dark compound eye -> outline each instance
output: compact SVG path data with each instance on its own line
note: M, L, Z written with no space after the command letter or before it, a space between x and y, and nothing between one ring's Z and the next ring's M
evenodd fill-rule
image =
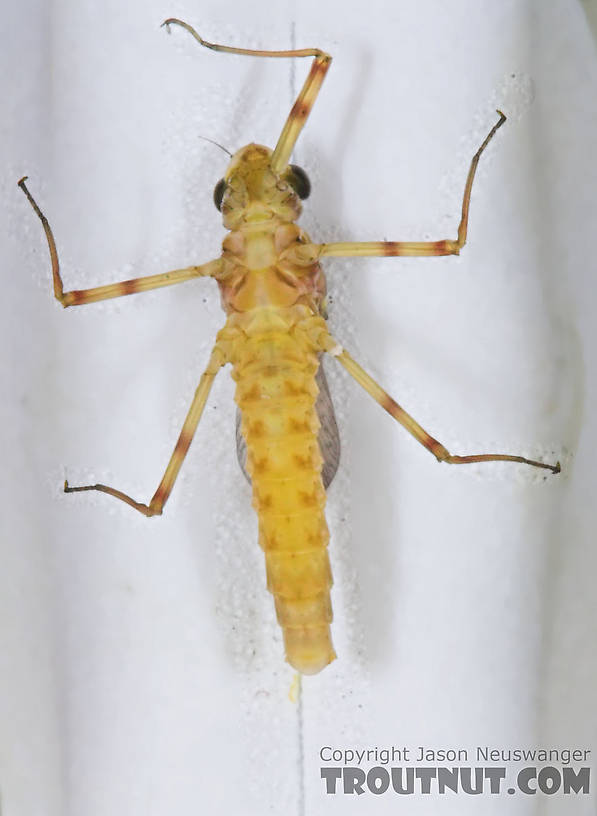
M300 198L304 200L310 195L311 185L308 176L302 168L296 165L289 165L284 177Z
M217 209L221 211L222 202L225 190L226 190L226 183L224 179L220 179L214 188L213 197L214 202Z

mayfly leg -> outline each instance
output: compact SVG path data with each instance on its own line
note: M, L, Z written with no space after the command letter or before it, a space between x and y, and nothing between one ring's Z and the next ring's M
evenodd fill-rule
M200 266L194 266L155 275L132 279L97 287L64 292L57 249L56 244L50 224L26 186L27 175L18 182L18 186L22 189L35 212L41 221L47 240L51 261L54 293L55 297L65 308L70 306L81 305L132 294L172 285L203 276L213 276L219 269L221 265L220 259L211 262Z
M522 463L539 468L547 469L555 473L560 473L560 462L552 465L523 457L518 455L500 454L490 454L454 455L449 452L446 447L433 437L410 416L330 335L326 333L321 342L323 348L338 360L348 372L373 398L377 402L419 442L433 454L438 461L450 464L466 464L491 461L508 461Z
M325 257L395 257L399 256L422 257L457 255L466 243L471 192L478 163L483 152L497 131L506 120L506 116L498 110L499 119L491 129L472 159L464 190L460 221L456 240L447 239L436 241L427 241L423 242L403 241L344 242L323 244L301 247L302 254L310 251L314 259Z
M160 515L171 492L200 420L213 382L218 371L228 361L217 343L212 352L208 366L202 376L173 452L161 481L149 504L139 502L123 492L110 486L101 484L78 486L72 487L65 481L64 491L68 493L93 490L105 493L121 500L146 516Z
M293 57L314 57L310 71L285 123L271 158L271 170L279 174L285 169L297 139L310 113L332 60L330 55L316 48L275 51L265 51L239 48L211 43L203 39L192 26L176 18L169 18L162 24L168 28L173 24L183 27L204 47L217 51L234 54L261 57L288 58Z
M41 221L47 239L51 260L55 298L65 307L90 303L172 285L198 277L215 275L221 267L220 258L207 264L87 289L64 292L55 240L49 223L25 184L27 177L23 177L18 183ZM201 379L180 435L161 482L149 504L140 503L118 489L102 484L88 485L72 487L65 481L64 489L66 493L94 490L106 493L123 501L146 516L160 515L173 486L196 429L216 373L226 360L223 350L216 344L206 370Z

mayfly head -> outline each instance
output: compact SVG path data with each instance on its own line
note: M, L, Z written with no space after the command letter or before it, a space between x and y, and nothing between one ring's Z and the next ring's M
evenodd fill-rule
M214 190L214 203L223 215L224 226L228 229L237 229L243 224L261 224L272 221L292 222L296 220L301 212L301 200L310 194L310 184L306 174L301 168L290 164L280 176L271 169L272 149L256 144L249 144L234 154L224 177L219 181Z

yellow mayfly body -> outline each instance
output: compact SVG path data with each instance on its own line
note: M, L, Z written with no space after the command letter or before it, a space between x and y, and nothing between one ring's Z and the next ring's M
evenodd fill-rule
M461 217L456 238L429 242L353 242L316 244L295 222L301 212L301 200L309 195L309 181L304 171L289 162L295 144L313 106L331 62L331 56L318 49L259 51L214 44L203 40L190 24L171 18L163 24L182 26L202 45L215 51L259 57L313 57L310 71L273 149L251 143L234 154L213 195L228 232L220 258L205 264L88 289L64 292L55 242L48 222L27 188L24 177L19 183L44 226L50 252L55 296L65 308L131 294L207 276L217 281L227 319L217 338L172 455L157 490L148 504L140 503L118 489L102 484L63 487L67 493L94 490L113 495L148 517L161 514L190 445L218 370L231 363L245 449L246 471L252 482L253 504L259 517L259 542L265 553L268 588L274 596L277 616L283 631L287 662L304 674L318 673L335 658L330 631L331 616L330 589L332 581L328 550L329 533L324 513L325 487L334 471L325 476L317 406L320 357L326 353L334 357L377 402L440 461L452 464L505 460L520 462L557 473L561 467L508 454L454 455L430 435L371 378L328 332L325 316L325 279L319 263L325 257L377 257L458 255L466 240L471 189L479 157L506 117L501 113L473 158L465 184Z

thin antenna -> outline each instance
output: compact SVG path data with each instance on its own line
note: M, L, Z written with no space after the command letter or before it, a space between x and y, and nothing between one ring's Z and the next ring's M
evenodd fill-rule
M217 146L225 152L226 152L231 158L233 154L227 149L217 142L207 137L206 137L199 135L199 139L200 138Z

